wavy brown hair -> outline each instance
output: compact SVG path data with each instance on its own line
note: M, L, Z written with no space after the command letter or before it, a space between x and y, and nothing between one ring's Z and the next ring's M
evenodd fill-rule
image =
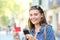
M47 24L46 19L44 13L44 12L40 6L32 6L29 11L30 12L32 10L37 10L41 13L39 14L43 14L43 18L42 16L40 23L39 21L40 25L45 24ZM28 26L30 31L33 27L34 29L34 24L32 24L32 23L29 18L28 22Z

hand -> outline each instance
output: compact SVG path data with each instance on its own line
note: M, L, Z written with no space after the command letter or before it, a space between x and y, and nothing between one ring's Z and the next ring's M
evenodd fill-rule
M29 40L38 40L30 34L26 34L26 38Z
M14 36L18 35L18 33L14 31L13 30L13 34L12 32L13 36Z
M13 31L13 35L15 39L16 40L20 40L18 32Z

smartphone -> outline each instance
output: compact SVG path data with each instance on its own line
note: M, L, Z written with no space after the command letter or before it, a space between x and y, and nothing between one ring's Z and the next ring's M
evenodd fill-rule
M26 29L24 29L23 32L25 35L28 34L30 34L28 30Z

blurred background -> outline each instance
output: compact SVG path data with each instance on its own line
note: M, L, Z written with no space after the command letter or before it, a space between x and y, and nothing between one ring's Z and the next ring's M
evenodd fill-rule
M16 27L21 27L23 30L23 28L27 28L28 24L29 12L29 8L33 5L40 5L44 11L45 13L45 14L48 24L52 25L54 27L52 27L56 36L56 40L59 40L60 38L60 0L0 0L0 36L1 34L0 39L3 40L3 36L1 35L5 34L9 33L7 32L13 31L14 25L18 26ZM6 38L5 38L6 40L8 39ZM7 36L6 35L6 37L7 37Z

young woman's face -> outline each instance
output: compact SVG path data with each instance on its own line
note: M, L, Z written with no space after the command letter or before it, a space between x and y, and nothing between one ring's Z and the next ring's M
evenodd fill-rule
M34 24L39 24L39 23L41 20L42 14L38 11L40 10L30 10L30 21Z

